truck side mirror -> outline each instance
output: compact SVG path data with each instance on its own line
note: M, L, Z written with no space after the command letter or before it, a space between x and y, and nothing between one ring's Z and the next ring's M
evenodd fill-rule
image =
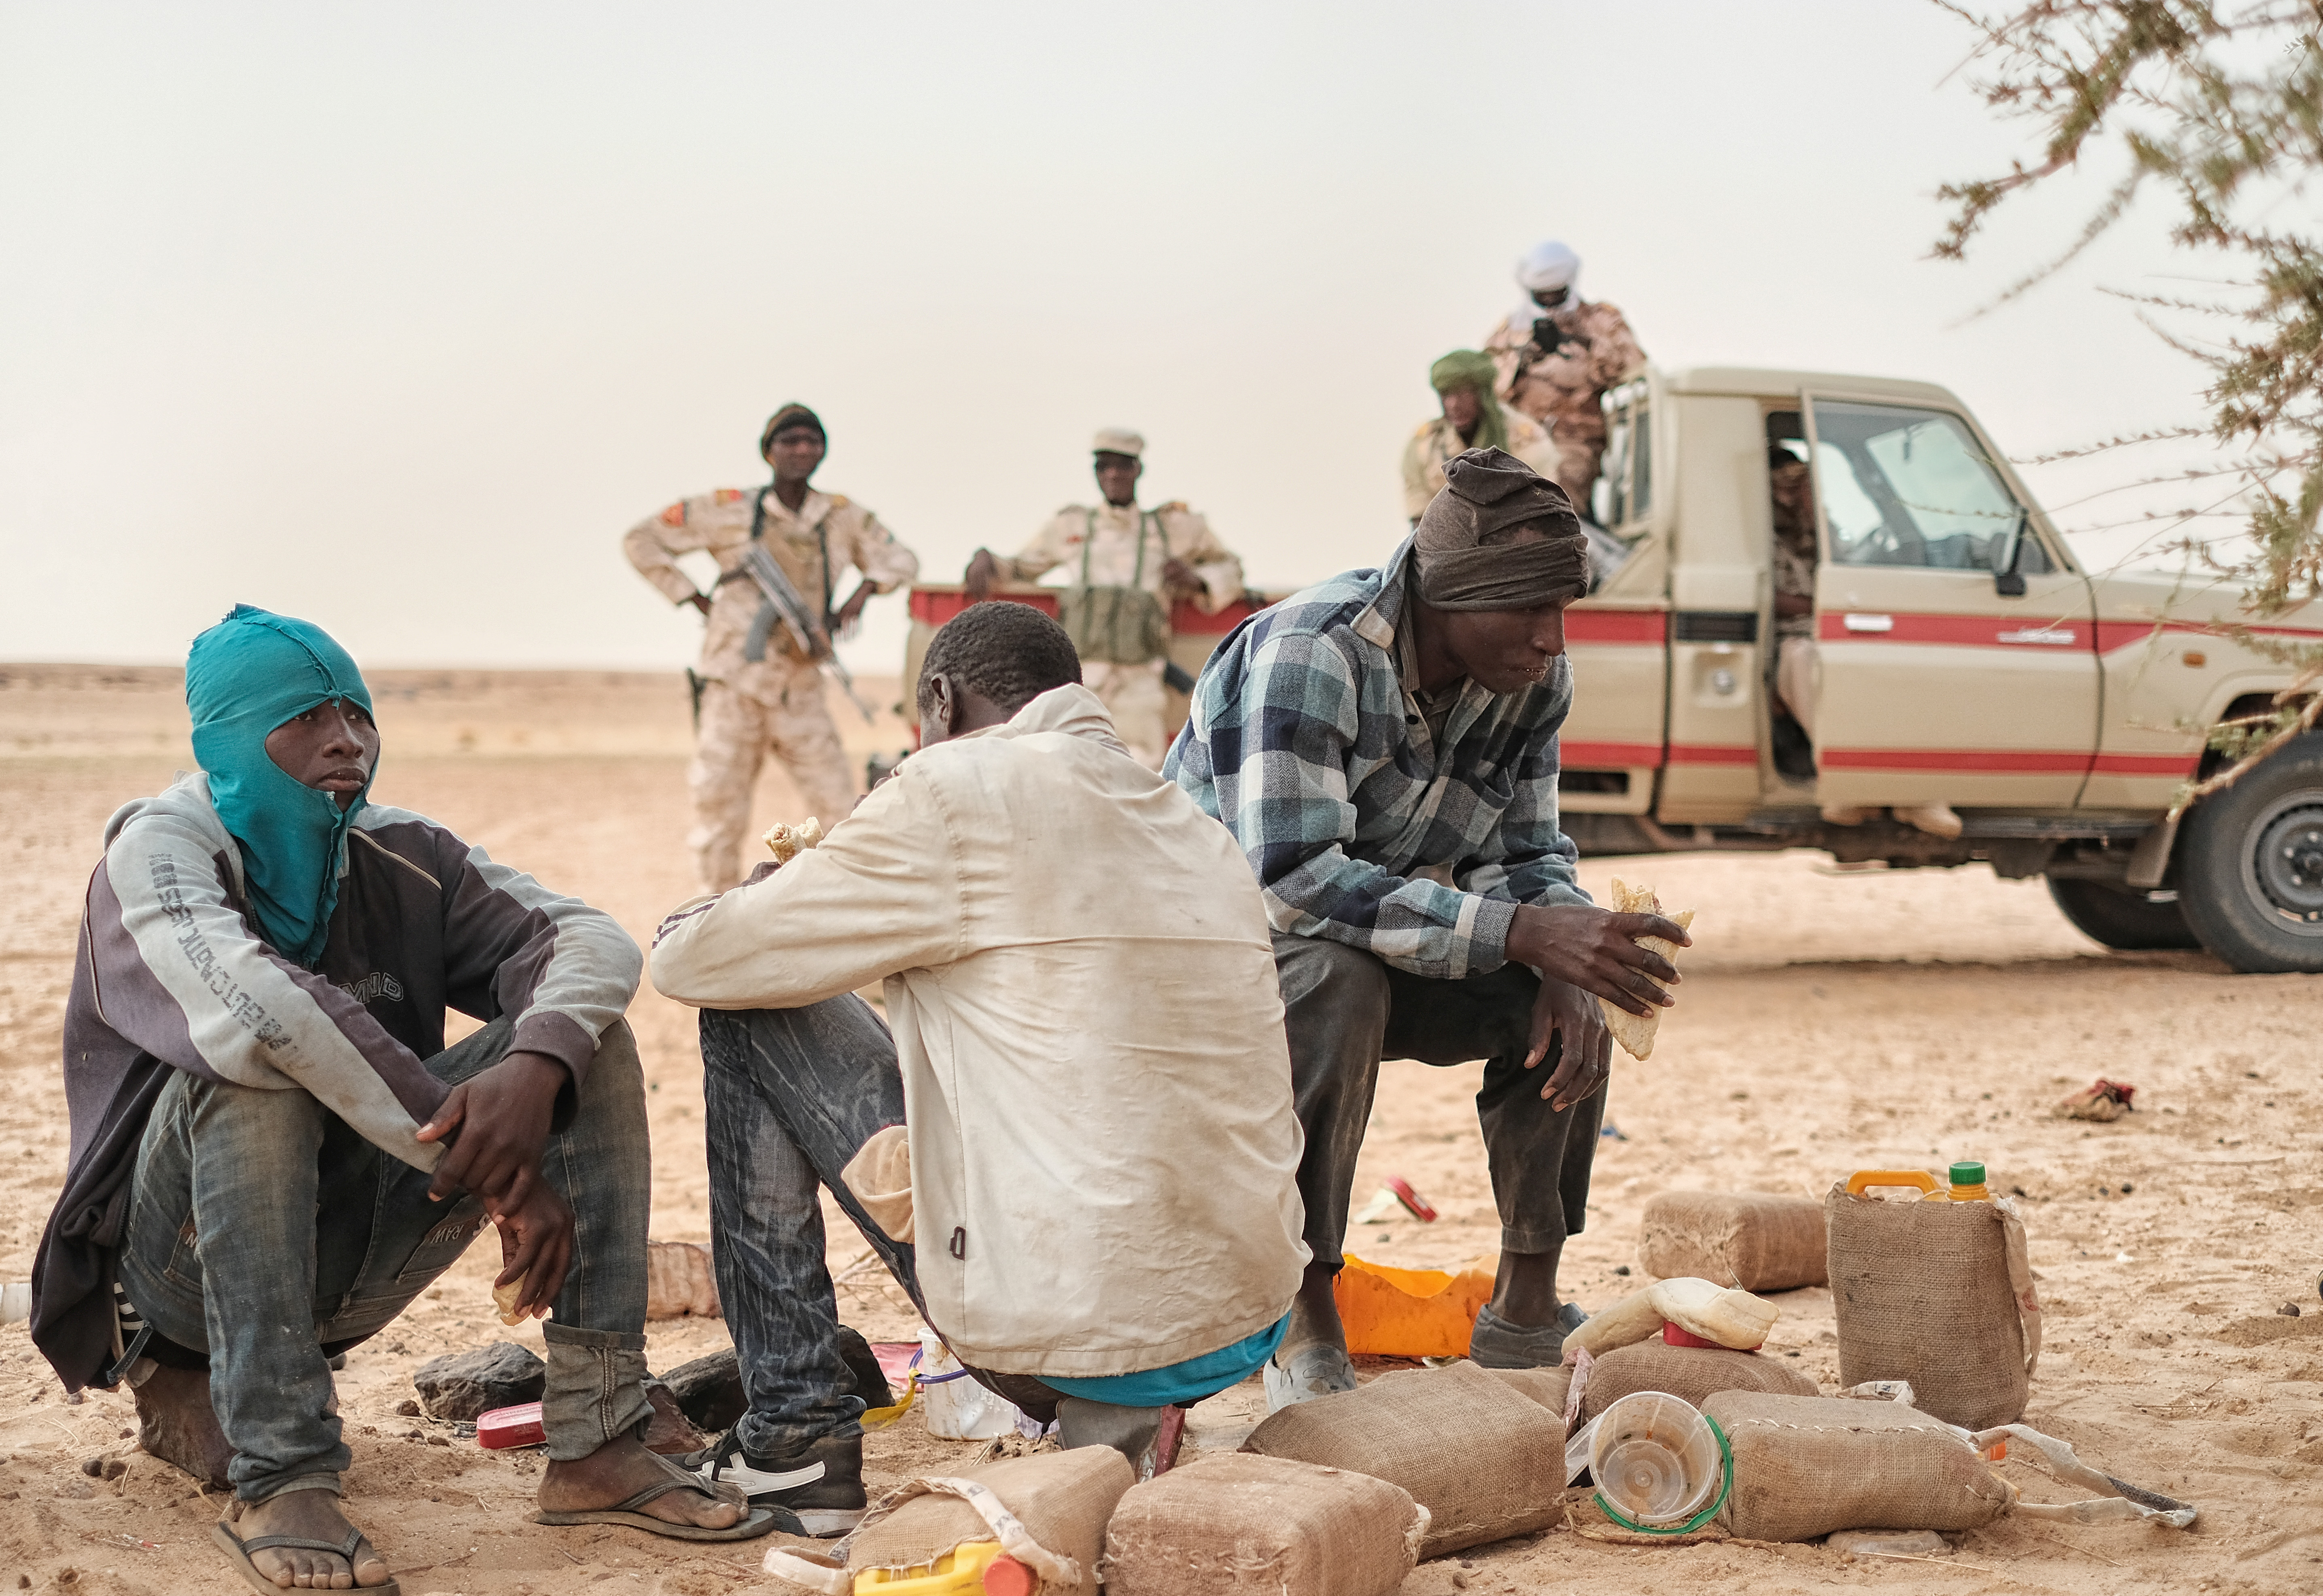
M2006 597L2023 597L2027 591L2025 579L2016 569L2021 555L2027 516L2021 507L2016 520L2007 531L1995 535L1992 563L1996 594Z

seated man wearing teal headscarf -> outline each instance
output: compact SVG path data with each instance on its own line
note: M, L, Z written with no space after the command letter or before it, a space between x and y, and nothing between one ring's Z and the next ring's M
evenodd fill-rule
M393 1588L385 1562L339 1509L344 1445L329 1361L383 1328L458 1257L487 1221L499 1226L512 1313L547 1314L542 1522L619 1522L690 1538L742 1538L776 1524L647 1451L642 1443L648 1154L640 1064L622 1015L642 973L638 949L610 917L500 864L422 816L366 802L381 748L368 692L351 657L313 625L243 605L194 642L185 682L199 772L115 813L87 892L62 1049L72 1133L69 1177L35 1262L33 1336L67 1388L133 1386L149 1448L204 1474L218 1453L243 1511L216 1536L247 1581L262 1588ZM487 1023L446 1049L447 1007Z

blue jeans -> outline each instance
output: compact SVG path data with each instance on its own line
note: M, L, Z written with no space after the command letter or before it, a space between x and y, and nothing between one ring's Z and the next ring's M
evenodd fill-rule
M794 1010L703 1011L701 1019L715 1268L749 1407L735 1426L747 1451L758 1457L786 1456L821 1436L858 1435L863 1402L854 1395L838 1342L839 1325L818 1188L828 1189L925 1317L912 1246L886 1236L840 1179L844 1167L877 1130L905 1122L903 1088L892 1035L867 1004L849 994ZM1062 1393L1033 1377L969 1369L971 1376L1046 1423Z
M141 1144L119 1275L127 1298L160 1335L209 1357L211 1399L223 1433L236 1452L228 1474L242 1500L256 1502L293 1489L336 1490L351 1458L332 1406L330 1353L374 1335L456 1261L488 1222L478 1198L430 1201L430 1177L364 1142L308 1093L207 1081L179 1072L161 1093ZM575 1461L645 1420L645 1257L651 1172L640 1065L629 1029L618 1021L601 1038L571 1124L546 1142L542 1172L574 1211L573 1262L543 1329L548 1350L544 1419L552 1460ZM498 1062L509 1048L513 1022L503 1018L427 1061L436 1078L456 1085Z

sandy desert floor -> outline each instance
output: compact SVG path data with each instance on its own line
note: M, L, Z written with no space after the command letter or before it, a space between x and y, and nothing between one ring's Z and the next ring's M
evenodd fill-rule
M2026 1420L2118 1475L2199 1504L2192 1532L2000 1521L1931 1562L1850 1560L1822 1546L1619 1547L1561 1528L1420 1566L1405 1592L1794 1591L1832 1585L1908 1591L2323 1591L2323 977L2236 977L2200 954L2108 955L2062 922L2038 883L2002 883L1985 871L1844 875L1802 855L1588 863L1593 890L1618 869L1700 911L1688 978L1651 1062L1616 1070L1586 1231L1568 1250L1567 1292L1593 1308L1630 1287L1641 1206L1665 1188L1757 1188L1818 1196L1851 1169L1985 1159L1997 1188L2022 1188L2049 1328ZM615 674L380 672L385 754L376 797L433 815L500 857L608 908L640 939L686 891L684 688L674 679ZM56 1058L80 895L108 812L191 762L174 672L0 665L0 1280L23 1280L63 1170L68 1134ZM489 1307L490 1248L477 1248L390 1331L351 1354L339 1390L354 1454L349 1501L410 1592L643 1591L690 1596L756 1589L763 1545L691 1549L623 1529L556 1530L528 1523L537 1456L493 1454L394 1410L421 1360L506 1336ZM18 1325L0 1328L0 1589L166 1594L243 1590L207 1538L221 1505L135 1446L129 1399L96 1392L71 1406ZM1350 1249L1393 1265L1456 1266L1493 1246L1492 1206L1469 1098L1480 1069L1386 1066L1356 1204L1392 1171L1434 1200L1441 1219L1362 1226ZM699 1063L689 1012L645 992L631 1010L651 1085L656 1238L708 1241ZM1829 1386L1838 1372L1829 1293L1785 1292L1772 1344ZM931 1440L914 1415L868 1443L870 1485L969 1461L975 1445ZM2135 1083L2138 1112L2109 1126L2052 1120L2049 1103L2098 1074ZM867 1281L841 1291L843 1315L877 1340L916 1333L900 1293ZM1195 1410L1196 1444L1230 1447L1262 1406L1245 1386ZM656 1370L724 1345L720 1321L676 1319L650 1326ZM901 747L902 726L834 706L856 755ZM2002 1467L2036 1500L2079 1496L2015 1462ZM759 814L797 819L784 778L767 775ZM863 1251L843 1225L833 1234L835 1267ZM83 1474L92 1457L128 1464L112 1481Z

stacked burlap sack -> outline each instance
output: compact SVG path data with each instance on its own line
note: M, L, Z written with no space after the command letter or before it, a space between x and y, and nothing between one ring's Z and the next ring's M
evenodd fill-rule
M880 1498L858 1529L827 1554L786 1547L767 1552L764 1568L785 1585L827 1596L849 1596L857 1576L876 1569L894 1579L926 1576L945 1558L999 1555L1016 1566L983 1576L986 1589L1041 1596L1095 1596L1101 1580L1109 1596L1197 1596L1240 1592L1268 1596L1391 1596L1414 1565L1427 1530L1428 1515L1399 1486L1349 1470L1240 1454L1201 1458L1134 1487L1132 1467L1110 1447L1090 1447L1010 1458L952 1475L916 1478Z
M2067 1445L2015 1424L1974 1434L1899 1403L1731 1391L1711 1396L1702 1410L1725 1435L1731 1460L1728 1491L1715 1522L1733 1536L1771 1541L1804 1541L1847 1529L1965 1531L2009 1514L2081 1523L2144 1519L2183 1528L2193 1524L2195 1508L2129 1484L2081 1463ZM1993 1471L1984 1454L2003 1439L2025 1444L2016 1455L2042 1465L2059 1479L2100 1491L2098 1499L2066 1504L2025 1503L2015 1487Z
M1910 1382L1920 1411L1974 1431L2016 1420L2025 1409L2041 1345L2041 1310L2030 1268L2025 1229L2011 1200L1887 1202L1835 1186L1825 1199L1829 1276L1837 1323L1841 1386L1891 1379Z
M1659 1278L1697 1277L1753 1293L1823 1285L1827 1277L1825 1216L1823 1206L1806 1198L1754 1192L1678 1191L1657 1195L1648 1201L1640 1224L1639 1262L1648 1273Z

